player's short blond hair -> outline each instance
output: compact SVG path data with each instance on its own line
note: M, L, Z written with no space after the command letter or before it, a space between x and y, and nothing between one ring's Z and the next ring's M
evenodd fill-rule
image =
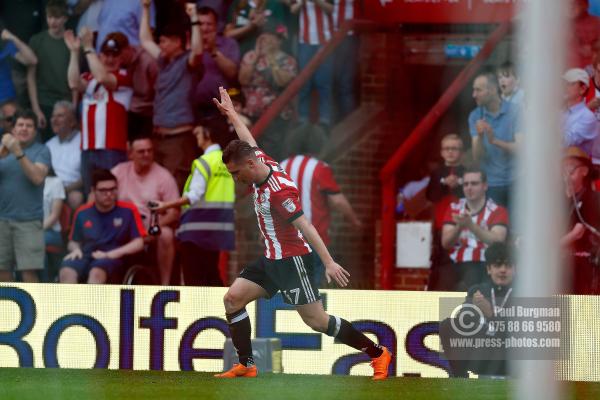
M233 162L237 164L249 158L256 159L256 147L251 146L249 143L241 140L232 140L226 147L222 155L222 160L224 164L231 162Z

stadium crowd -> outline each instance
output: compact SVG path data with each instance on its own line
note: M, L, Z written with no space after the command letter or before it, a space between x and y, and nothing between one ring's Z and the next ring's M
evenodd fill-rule
M171 1L156 0L50 0L15 2L0 0L0 132L2 139L0 150L0 280L46 281L103 283L122 281L125 266L141 262L157 267L157 284L223 285L218 269L222 250L233 250L233 181L220 162L221 150L237 135L212 102L221 87L226 87L245 123L251 127L346 19L352 19L363 5L363 1L223 0ZM333 62L355 59L358 35L350 33L334 57L329 57L300 92L297 110L290 105L284 108L259 139L259 146L279 162L306 149L300 139L295 149L283 146L288 132L309 127L316 120L324 141L331 126L356 107L354 62L338 64ZM338 188L327 165L307 156L305 161L316 164L314 186L322 185L321 208L337 208L359 227L360 222ZM319 96L318 118L311 106L313 89ZM332 102L334 84L343 101ZM214 212L216 202L229 212ZM317 153L321 149L312 147L307 152ZM214 229L215 217L222 225Z
M433 169L429 175L400 189L398 213L405 213L405 205L421 191L432 205L431 213L433 232L432 268L429 283L429 290L465 291L470 287L486 280L485 251L490 244L497 242L518 243L519 235L510 221L514 213L513 199L516 185L515 155L522 141L521 114L527 110L526 95L520 87L517 69L510 63L504 63L495 70L486 69L477 74L472 85L472 97L477 105L468 116L470 149L466 152L463 137L454 133L444 135L440 143L441 166ZM564 149L562 167L566 204L569 217L568 229L560 242L565 250L565 265L569 265L567 292L579 294L600 294L598 247L600 237L598 233L600 202L598 196L598 175L600 160L597 153L600 143L597 113L599 90L595 80L584 68L575 67L565 71L562 77L564 88L564 110L561 116L562 145ZM600 63L598 48L587 70L592 72Z
M519 234L514 223L514 199L518 172L515 168L515 156L521 145L524 133L521 124L522 115L527 112L527 95L521 87L518 69L509 61L492 68L488 67L477 73L472 83L472 97L476 106L466 118L468 125L468 135L445 134L440 141L440 164L431 168L417 180L410 182L399 189L397 212L400 218L432 219L433 245L431 260L431 272L428 284L428 290L465 291L477 284L487 281L485 251L493 243L519 243ZM589 14L587 0L572 0L570 4L571 34L568 40L568 53L567 68L562 77L564 108L560 117L563 149L562 171L568 219L567 230L561 240L564 250L565 292L576 294L600 294L600 266L598 254L600 241L599 195L600 147L599 126L600 113L600 18ZM423 204L415 208L414 202L421 202L425 197L431 205L430 210L424 210Z
M366 2L357 0L199 0L195 2L151 0L49 0L0 3L0 134L0 280L20 279L31 282L41 280L106 282L120 265L138 262L135 253L144 252L143 261L158 266L157 283L215 285L226 283L217 273L222 251L234 249L232 216L223 211L206 216L199 211L210 198L228 210L234 206L233 182L215 161L228 142L237 136L212 101L225 86L246 126L252 126L346 19L359 15ZM511 224L515 179L515 156L522 142L521 114L528 109L516 66L507 61L496 68L480 71L471 84L475 107L465 119L469 135L446 134L440 142L441 165L399 192L399 213L409 198L422 189L433 206L433 232L432 271L428 287L432 290L464 290L486 279L485 250L492 243L519 239ZM573 281L569 293L600 294L600 217L598 200L600 161L600 23L587 13L583 1L573 0L574 36L569 68L563 75L565 108L562 115L563 171L570 222L562 242L571 261ZM357 32L352 32L300 90L297 107L289 104L278 114L259 138L259 146L282 165L314 197L317 229L327 243L328 209L339 210L356 228L362 225L333 178L330 167L315 158L333 125L356 108ZM314 120L323 137L297 141ZM308 166L313 171L309 181L297 175ZM208 267L202 272L192 265L202 258ZM311 107L313 89L318 94L319 108ZM228 228L206 229L215 219ZM95 213L103 209L120 214Z

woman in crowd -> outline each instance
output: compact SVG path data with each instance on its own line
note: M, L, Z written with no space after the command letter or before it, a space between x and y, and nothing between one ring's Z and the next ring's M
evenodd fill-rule
M246 101L245 114L253 120L257 120L288 84L297 75L297 64L294 58L281 49L282 42L287 36L287 30L282 24L264 31L257 39L255 49L248 52L244 55L239 72L239 79ZM281 160L285 156L282 152L281 144L285 141L281 135L285 132L293 113L293 108L288 104L263 134L259 140L261 148L277 160Z

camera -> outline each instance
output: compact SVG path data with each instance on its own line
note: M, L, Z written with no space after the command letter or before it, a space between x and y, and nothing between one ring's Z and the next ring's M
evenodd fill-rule
M148 234L151 236L157 236L161 234L161 229L158 222L158 214L156 211L152 210L151 209L150 225L149 223Z

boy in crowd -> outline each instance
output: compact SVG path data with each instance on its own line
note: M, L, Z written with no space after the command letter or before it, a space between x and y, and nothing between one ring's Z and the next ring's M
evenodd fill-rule
M451 273L445 270L444 266L451 266L451 261L447 253L441 246L441 232L446 211L450 204L463 197L462 182L462 177L465 168L462 164L463 152L463 142L460 136L452 132L444 136L441 141L440 153L444 164L432 172L426 191L426 198L434 204L433 236L432 267L428 286L429 290L450 290L454 284Z
M519 106L523 104L524 98L524 91L520 86L520 81L515 67L511 62L507 61L499 66L496 71L501 93L501 99Z

